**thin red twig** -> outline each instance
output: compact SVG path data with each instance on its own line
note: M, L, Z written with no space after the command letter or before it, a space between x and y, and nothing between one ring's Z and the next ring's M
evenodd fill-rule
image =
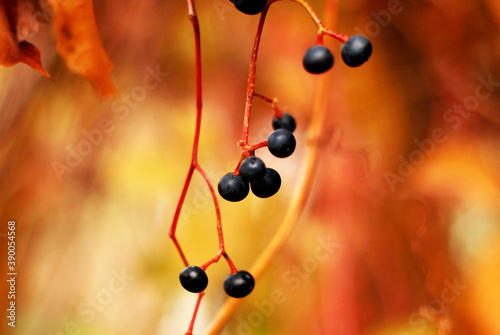
M251 151L254 151L260 148L266 147L268 144L266 139L265 141L263 141L259 143L253 145L249 147L250 152Z
M175 235L180 215L187 192L192 179L193 173L197 166L198 149L201 126L202 110L201 64L200 32L199 25L194 5L193 0L187 0L188 10L188 15L193 27L195 40L196 86L196 121L194 138L191 161L187 176L183 188L180 198L177 205L169 235L173 241L182 259L185 266L190 265Z
M254 92L254 97L259 98L268 103L269 103L273 104L271 103L275 102L276 99L272 99L260 94Z
M331 37L336 39L344 44L348 39L348 37L342 34L337 33L332 31L325 28L322 22L308 2L304 0L289 0L300 4L307 11L318 28L318 44L322 45L322 36L327 35ZM276 0L274 1L280 1Z
M200 292L198 295L198 297L193 314L191 320L190 324L186 333L184 334L187 335L191 335L194 333L192 333L194 326L194 325L199 308L203 295L204 297L204 292Z
M202 85L200 29L193 0L187 0L188 10L188 16L194 30L195 46L196 80L196 120L194 137L191 160L187 175L175 212L169 233L169 235L177 249L185 266L190 265L176 236L176 232L179 219L188 190L195 170L201 174L209 188L213 201L216 213L217 225L216 227L219 241L219 250L214 258L210 260L201 267L205 270L210 265L218 261L223 255L226 260L233 274L238 271L225 250L221 214L215 190L207 175L198 162L198 152L200 136L202 115ZM185 334L188 335L192 334L195 321L204 292L200 292L198 297L189 327Z
M193 163L189 168L188 172L183 188L180 198L177 205L172 224L170 229L169 236L173 241L178 251L185 266L188 266L189 264L185 255L175 235L180 215L185 198L193 175L194 169Z
M225 252L220 209L214 187L206 174L198 162L198 149L200 136L202 113L202 88L201 65L200 30L199 24L194 5L193 0L187 0L188 5L189 17L193 27L195 39L196 67L196 121L194 139L192 151L192 155L187 177L186 178L180 198L177 205L169 235L175 244L186 267L189 263L175 235L180 215L186 195L188 190L195 170L201 174L210 190L215 207L217 222L217 229L219 241L219 251L217 255L214 259L218 260L224 254L231 268L234 266Z
M263 28L268 9L269 3L261 13L258 25L258 28L255 40L251 58L247 90L245 112L244 117L242 137L242 144L243 148L248 146L249 127L250 121L250 116L254 94L255 78L257 59L261 38Z
M277 106L277 98L274 98L272 99L257 93L254 93L254 97L259 98L264 101L271 104L271 108L272 108L275 114L278 118L281 118L283 114L279 108Z

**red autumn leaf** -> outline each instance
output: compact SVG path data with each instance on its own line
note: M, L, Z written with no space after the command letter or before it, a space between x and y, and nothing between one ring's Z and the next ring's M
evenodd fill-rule
M63 1L51 0L51 4L55 15L54 20L54 29L57 39L57 46L59 54L65 59L68 68L90 80L101 97L111 96L116 94L116 89L111 77L111 71L113 66L102 46L95 21L92 0L81 0Z
M0 66L5 66L9 67L19 63L24 63L30 66L48 78L50 78L50 76L41 64L40 52L37 47L26 41L19 41L17 32L19 27L23 27L25 35L38 28L35 24L37 20L25 20L24 18L29 17L29 12L37 10L35 6L30 6L30 2L26 0L20 1L10 1L2 0L0 3ZM27 25L28 22L31 26L31 28Z
M12 66L19 63L25 63L49 78L50 76L41 64L40 52L38 48L25 40L37 32L41 26L47 22L49 18L53 20L53 26L57 41L57 50L64 60L69 69L88 79L101 97L113 96L118 92L111 78L111 71L113 67L101 43L94 16L92 0L45 0L41 2L36 0L0 0L0 66Z

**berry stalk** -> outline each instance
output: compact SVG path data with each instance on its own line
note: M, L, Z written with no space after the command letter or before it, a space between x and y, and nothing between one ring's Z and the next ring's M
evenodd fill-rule
M183 251L181 246L178 241L176 235L175 235L180 215L184 202L194 171L194 166L191 164L188 171L180 198L178 202L171 227L169 233L169 237L171 238L179 253L184 265L188 267L189 263Z
M215 257L211 259L199 269L202 273L210 265L218 261L223 255L231 269L231 273L237 273L236 268L225 250L221 214L215 190L207 175L198 162L198 152L200 137L202 114L202 81L201 58L201 45L200 28L193 0L187 0L188 12L188 17L193 27L195 46L196 89L196 121L191 160L180 198L177 204L172 223L170 228L169 235L177 249L182 260L185 266L188 267L189 263L176 236L176 232L180 215L194 172L198 171L202 176L209 188L213 201L216 213L217 226L216 226L219 244L219 250ZM205 286L199 290L198 296L194 311L186 335L191 335L202 298L204 294Z
M196 121L194 137L191 160L187 176L176 209L169 234L175 245L183 261L184 265L188 266L189 263L175 235L179 219L187 192L191 182L194 171L198 171L202 176L210 190L216 213L217 225L217 230L219 242L219 251L215 257L205 264L205 268L211 264L218 261L222 255L227 261L232 271L235 268L225 250L222 228L222 222L220 209L215 190L207 175L198 162L198 151L200 135L202 115L202 87L201 64L200 28L194 5L193 0L187 0L189 17L193 27L195 40L196 83Z
M297 223L306 205L313 182L315 173L320 159L319 139L325 134L327 125L327 106L331 93L331 78L327 76L322 76L319 81L319 85L315 95L315 102L313 108L313 115L308 134L308 149L302 183L299 187L291 204L271 241L260 254L249 271L253 274L255 280L257 281L269 265L285 242L289 235L293 226ZM241 302L239 299L229 299L223 305L214 319L207 332L206 335L214 335L218 334L223 330L224 326L230 319ZM325 21L332 25L336 22L337 0L332 0L326 3L325 14ZM299 0L290 0L302 3L306 3Z
M277 106L278 101L277 98L272 99L257 93L254 93L254 97L260 98L262 100L266 102L271 104L271 107L275 113L275 116L279 118L281 118L283 114L279 109Z
M245 110L243 124L242 138L239 144L244 150L248 149L249 142L248 144L250 117L253 99L256 96L268 102L272 103L277 116L281 117L281 111L275 108L277 102L259 94L255 93L255 81L257 60L263 28L268 10L271 4L281 0L269 0L262 11L260 17L251 57L247 89ZM325 28L325 26L308 2L304 0L288 0L300 4L308 13L318 28L318 45L322 45L322 39L323 35L328 35L344 43L348 40L348 37Z
M200 31L199 24L193 0L187 0L188 12L188 17L192 25L194 31L195 47L196 79L196 119L194 139L193 144L191 161L180 198L177 205L172 224L170 229L169 236L173 241L180 255L185 266L190 265L175 235L180 215L184 202L185 198L191 182L194 170L196 169L201 170L197 162L199 142L201 126L202 112L202 97L201 64Z
M262 33L265 20L271 1L264 8L261 13L258 25L257 33L255 39L252 53L251 58L247 90L243 127L241 144L244 149L248 146L249 126L250 120L250 116L254 94L255 88L255 79L257 59L261 38Z
M259 143L253 145L249 147L249 151L253 152L254 151L261 148L266 147L268 145L268 141L266 140L264 141L263 141Z
M343 43L345 43L348 39L348 37L342 34L337 33L325 28L325 27L321 20L313 9L306 0L289 0L297 3L301 5L308 13L318 28L318 45L322 45L322 36L327 35L334 38ZM281 1L279 0L273 0L276 1Z
M195 307L190 324L186 333L184 334L187 335L191 335L194 333L192 333L194 326L194 325L199 308L203 295L204 297L204 292L199 292L198 295L197 301Z

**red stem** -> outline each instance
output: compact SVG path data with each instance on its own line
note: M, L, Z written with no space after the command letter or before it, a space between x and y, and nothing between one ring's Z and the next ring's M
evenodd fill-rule
M206 182L208 186L213 200L216 213L217 223L217 227L216 227L218 235L219 243L219 251L216 257L215 257L201 268L205 269L211 264L218 261L222 255L224 255L231 267L232 262L230 260L225 250L224 240L222 226L222 221L220 209L217 198L215 190L207 175L200 165L196 163L195 167L199 172L202 176Z
M245 110L243 124L242 138L239 144L243 149L245 151L247 151L249 146L248 141L251 109L254 96L258 97L268 102L276 103L275 101L259 94L255 93L255 79L257 59L263 28L268 10L271 4L281 0L269 0L267 4L261 13L251 58L248 81ZM316 13L306 0L288 0L300 4L308 13L318 28L317 44L322 46L323 40L323 35L327 35L336 39L343 43L345 43L348 39L346 35L339 34L325 28L322 22ZM275 113L278 117L281 117L282 112L273 106Z
M173 241L178 251L185 266L188 266L189 264L185 255L175 235L180 215L182 208L189 186L191 180L193 175L194 167L192 163L188 171L188 174L185 181L181 195L177 205L172 224L170 229L169 236Z
M195 39L195 44L196 80L196 109L197 113L191 162L181 195L177 205L169 235L173 241L185 265L189 264L175 235L180 215L184 202L194 171L197 170L203 177L210 190L213 199L217 220L217 229L219 241L219 251L217 261L225 252L222 228L222 223L220 209L214 187L206 174L197 161L198 157L198 149L200 136L202 113L202 88L201 65L200 28L194 5L193 0L187 0L189 14L189 18L193 26Z
M190 265L175 235L180 215L183 205L194 171L198 165L197 162L199 139L201 127L202 109L202 99L201 76L201 63L200 40L200 33L199 24L194 6L193 0L187 0L188 10L188 15L193 27L195 39L195 45L196 79L196 121L194 138L191 162L181 195L177 205L173 220L169 234L170 237L173 241L182 259L185 266Z
M318 16L313 9L306 0L289 0L297 3L301 5L308 13L318 28L318 39L317 41L318 45L322 45L322 35L327 35L331 37L336 39L344 44L348 40L347 36L342 34L336 33L332 31L325 28L322 22ZM273 2L279 1L281 0L271 0L271 4Z
M233 173L235 176L239 175L239 171L242 161L247 157L249 156L246 153L249 151L244 152L241 156L239 161Z
M319 29L318 34L318 42L321 46L322 42L322 35L327 35L332 37L338 40L343 43L345 43L348 39L348 37L344 35L336 33L332 31L325 28L322 22L313 9L306 0L289 0L295 2L299 4L304 7L311 17L318 28Z
M264 101L271 104L271 108L272 108L274 112L276 117L281 118L283 114L279 109L277 106L277 100L276 98L272 99L257 93L254 93L254 97L259 98Z
M259 98L268 103L272 103L271 104L276 100L274 99L272 99L257 93L254 93L254 97Z
M209 188L213 200L216 213L217 225L217 231L219 243L219 250L216 256L207 262L202 268L205 269L210 265L218 261L223 255L229 265L232 273L237 272L236 268L231 260L225 250L222 226L221 214L215 190L206 173L198 163L198 150L200 137L202 114L202 86L201 63L201 43L199 22L196 13L193 0L187 0L189 19L193 26L195 42L196 83L196 121L191 160L187 176L175 212L169 233L169 235L177 249L185 266L190 265L176 236L176 231L181 211L195 170L201 174ZM187 331L185 335L191 335L193 329L199 307L204 293L200 292L198 297L191 321Z
M187 335L191 335L194 333L192 333L194 326L194 325L201 301L202 298L204 294L204 292L200 292L198 295L198 298L195 307L190 324L186 333L184 334Z
M262 32L266 16L270 3L267 4L261 13L257 33L255 38L254 45L250 65L248 82L246 102L244 118L243 126L242 139L242 147L244 148L248 146L249 126L250 116L254 94L255 80L256 67L258 52L260 44Z
M249 151L254 151L260 148L266 147L267 145L267 140L265 140L265 141L258 143L249 147Z
M193 26L195 39L195 52L196 56L195 60L196 66L196 111L197 109L196 118L195 136L194 140L192 156L192 166L197 165L197 161L198 147L201 127L202 111L202 86L201 63L201 48L199 23L196 14L192 0L188 0L188 4L190 12L189 14L189 18ZM207 183L210 184L210 183L207 179Z
M323 30L323 34L327 35L336 39L343 43L344 43L349 39L348 36L342 34L336 33L330 30L324 29Z

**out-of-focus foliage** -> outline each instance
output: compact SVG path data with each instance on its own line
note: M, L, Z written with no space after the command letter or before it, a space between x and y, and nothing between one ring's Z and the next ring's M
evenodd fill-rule
M495 0L457 1L356 0L338 2L338 27L328 27L346 35L363 34L371 39L374 51L370 61L356 70L345 66L340 59L340 43L325 39L338 61L327 75L333 77L325 137L311 145L321 145L322 154L308 207L285 246L224 330L225 334L371 334L375 335L456 334L490 335L500 333L499 290L500 195L499 184L500 131L499 6ZM102 1L94 1L95 18L103 46L114 65L113 77L122 94L102 103L87 81L67 70L53 33L58 17L40 24L39 33L26 39L41 50L41 61L55 81L47 80L24 64L0 70L0 217L4 234L6 221L16 219L18 250L18 322L14 330L2 322L0 332L16 334L139 334L184 334L197 297L183 290L177 279L183 264L167 235L189 162L194 128L194 43L185 3L181 1ZM256 92L278 98L281 106L296 117L298 148L292 157L280 161L263 150L257 154L282 175L282 190L270 200L250 197L239 204L221 203L227 250L239 268L248 269L275 231L295 191L307 148L306 137L318 79L302 70L302 53L315 43L317 31L304 10L290 1L273 3L266 22L257 71ZM204 113L199 161L214 182L235 166L238 159L249 60L258 17L241 15L227 0L196 1L202 34ZM177 230L189 260L199 265L218 250L214 211L204 181L196 175ZM209 284L195 327L195 334L203 334L226 297L221 286L230 269L222 262L208 269ZM264 141L271 130L271 109L262 102L256 102L250 132L252 142ZM6 268L5 243L3 238L0 268ZM310 1L320 16L326 3Z
M95 21L92 0L67 1L59 0L1 0L0 5L0 66L12 66L18 63L24 63L32 67L48 78L50 78L49 73L42 66L39 48L27 41L39 32L38 31L50 21L53 21L54 30L57 40L57 48L59 53L65 60L68 67L73 71L82 75L90 80L101 97L107 97L116 93L116 89L110 77L112 65L101 44Z

